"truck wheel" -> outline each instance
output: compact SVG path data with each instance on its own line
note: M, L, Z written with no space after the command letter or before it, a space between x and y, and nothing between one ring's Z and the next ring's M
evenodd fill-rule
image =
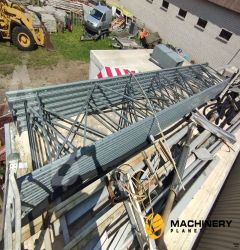
M31 33L26 27L22 26L16 26L12 31L12 41L15 46L19 49L25 51L31 51L35 49L36 47L35 41L32 34Z

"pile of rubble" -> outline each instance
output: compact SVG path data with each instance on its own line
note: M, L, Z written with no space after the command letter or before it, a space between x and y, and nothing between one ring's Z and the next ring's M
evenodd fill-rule
M68 14L72 13L77 15L80 20L82 20L84 15L83 5L87 4L89 2L86 0L77 1L59 0L48 0L44 2L42 7L37 6L29 5L26 7L27 11L33 13L33 25L36 27L40 26L42 21L46 28L48 32L53 33L58 31L59 23L61 27L66 27L66 18Z
M111 26L112 26L112 30L117 30L125 25L125 21L124 17L120 16L116 18L112 21Z
M47 0L46 3L49 6L56 7L54 8L65 10L65 11L74 13L78 14L83 15L83 4L85 4L88 2L84 1L76 1L58 0Z
M46 28L48 32L52 33L57 32L57 27L58 23L63 23L61 24L65 26L66 18L67 14L66 11L54 8L55 7L49 6L44 6L42 7L30 5L26 7L28 8L26 9L34 13L38 13L38 16L34 15L33 22L33 24L35 27L40 26L41 22L41 20L42 21Z

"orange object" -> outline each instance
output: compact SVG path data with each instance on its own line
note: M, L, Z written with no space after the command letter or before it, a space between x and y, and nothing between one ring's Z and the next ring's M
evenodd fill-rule
M148 37L149 32L148 32L145 30L144 30L140 32L140 39L144 39L147 35Z

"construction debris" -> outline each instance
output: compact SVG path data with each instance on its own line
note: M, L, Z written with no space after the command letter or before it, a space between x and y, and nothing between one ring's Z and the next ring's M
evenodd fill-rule
M141 39L142 43L145 48L151 49L156 45L162 43L162 40L159 35L158 32L153 32L155 33L147 33L149 34L145 35L143 39Z
M53 33L57 32L57 22L62 22L65 27L65 24L66 12L62 10L58 10L50 6L47 6L41 7L29 5L27 8L29 10L34 12L32 13L38 13L40 16L40 18L46 28L48 32ZM39 18L34 18L34 25L38 25L40 24L40 22Z
M42 21L48 32L53 33L57 32L57 26L56 19L52 16L54 15L46 14L41 14L41 17Z
M85 5L86 3L87 5L88 1L78 1L62 0L48 0L47 2L46 0L46 5L48 5L56 8L59 9L66 10L64 11L75 13L81 15L82 20L83 19L83 2L84 2Z
M50 14L54 16L57 22L60 22L64 24L65 26L66 24L66 16L67 14L65 10L57 9L51 6L47 5L48 6L43 6L43 10L44 9L46 14Z
M84 3L77 1L66 1L62 0L62 1L49 0L44 3L45 5L41 7L37 6L29 5L25 8L30 11L34 13L38 13L38 15L40 15L41 20L47 29L47 31L51 33L59 31L63 31L66 28L71 31L73 29L66 26L70 26L68 24L68 20L72 20L74 14L75 16L80 21L82 21L84 17L83 5L87 2L85 1ZM34 16L33 20L35 28L36 27L40 27L41 23L39 19L36 15L32 15Z
M138 44L135 40L127 38L115 37L115 41L117 42L113 42L112 45L114 48L125 49L141 49L142 47L142 46Z
M121 28L125 25L125 21L124 17L121 16L116 18L112 21L111 27L112 25L112 29L113 31Z
M135 39L138 34L138 28L135 22L131 22L126 25L127 26L120 28L116 28L116 26L114 31L114 28L112 32L113 40L112 45L114 48L123 49L141 49L142 47L141 45L137 43Z

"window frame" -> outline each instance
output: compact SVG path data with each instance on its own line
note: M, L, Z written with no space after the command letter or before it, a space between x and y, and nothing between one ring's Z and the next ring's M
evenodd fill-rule
M188 12L186 10L179 8L179 10L177 16L179 19L184 20L186 17ZM184 15L181 15L182 10L185 14L186 15L182 14Z
M225 41L223 42L227 42L230 41L231 37L232 37L233 33L223 28L222 27L221 31L218 36L219 39ZM227 36L228 35L230 36L226 38L226 35L225 37L222 35L220 35L224 32L226 32Z
M201 28L204 29L205 29L208 23L208 21L204 19L199 17L199 18L196 25ZM204 25L203 26L198 23L202 23L200 22L204 22Z
M168 10L169 6L170 3L168 1L164 0L162 0L162 3L161 8L165 10ZM167 7L164 6L164 4L167 4Z

